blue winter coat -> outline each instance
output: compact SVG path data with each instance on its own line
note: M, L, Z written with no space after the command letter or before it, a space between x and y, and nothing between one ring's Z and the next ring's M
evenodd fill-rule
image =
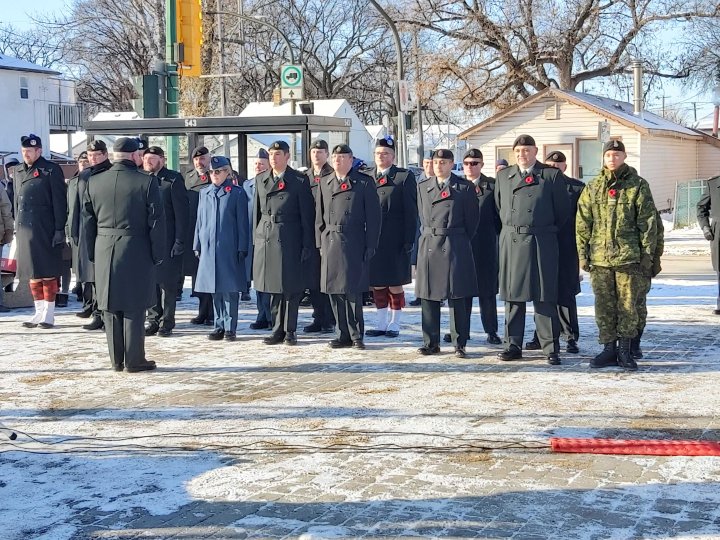
M199 255L198 271L195 286L195 291L210 293L247 292L247 279L245 267L245 257L247 253L248 223L248 201L244 190L227 180L219 189L212 185L200 191L197 219L195 230L193 248Z

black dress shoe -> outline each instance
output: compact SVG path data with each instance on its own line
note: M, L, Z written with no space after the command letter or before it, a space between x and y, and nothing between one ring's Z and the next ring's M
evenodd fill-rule
M275 333L268 337L263 339L263 343L267 345L276 345L284 342L285 337L285 333L284 332L282 333Z
M385 337L392 338L397 338L399 335L399 331L393 330L387 330L385 333Z
M83 329L91 331L100 329L104 328L104 323L101 317L96 316L95 318L94 316L91 322L87 324L82 326Z
M522 350L518 347L514 345L510 345L508 349L505 350L498 354L498 358L503 361L509 361L523 358L522 357Z
M365 345L363 341L364 340L359 339L352 342L352 348L360 350L365 350Z
M176 302L180 302L182 299L182 292L180 292L176 294Z
M159 329L159 325L153 323L149 323L145 325L144 333L145 331L145 336L152 336L158 333Z
M153 361L147 361L131 366L127 366L126 370L129 373L133 373L152 370L156 369L156 363Z
M251 297L249 293L241 293L240 301L247 302L251 301Z
M366 336L371 337L377 337L384 336L386 335L386 331L382 330L370 329L372 330L367 330L365 333Z
M542 347L537 336L534 336L532 340L530 341L525 343L525 349L528 350L541 350Z
M349 348L353 346L353 342L351 341L345 341L337 339L333 339L335 340L331 340L328 344L329 348L336 349L345 348Z
M305 332L303 333L320 333L322 330L322 326L319 322L315 321L309 325L304 327L303 331Z
M196 325L204 325L206 320L205 317L197 316L195 317L190 319L190 323Z
M443 337L443 341L447 343L451 343L452 341L452 337L450 333L446 333Z
M551 365L561 365L561 361L559 355L556 353L550 353L547 358L547 363Z
M439 345L424 345L418 349L418 352L422 355L433 355L438 354L440 353L440 349Z
M227 341L235 341L236 339L236 332L228 331L229 332L225 332L224 339Z
M93 311L93 307L89 307L85 309L84 309L76 314L77 317L82 318L88 318L92 315Z
M455 357L460 358L466 358L467 356L466 352L464 347L456 347L455 352Z
M2 305L0 305L0 313L7 313L11 311L11 309Z
M28 328L35 328L39 325L37 323L25 322L23 322L22 325L23 327Z
M487 343L491 344L496 345L502 344L502 340L499 337L496 332L492 332L487 334Z
M157 333L159 337L170 337L172 334L172 329L168 328L160 328Z
M566 347L566 352L570 353L575 354L579 353L579 349L577 343L574 339L568 339Z
M713 314L716 315L720 315L720 309L715 309L714 311L713 309Z
M306 294L301 298L299 306L303 307L310 307L312 303L309 295Z
M225 331L221 329L216 329L208 335L208 339L214 341L218 341L223 339L225 334Z
M204 323L205 326L214 326L215 322L214 319L206 319Z
M44 329L51 329L55 326L54 325L49 323L42 322L38 324L38 327Z
M113 370L116 372L120 372L124 371L124 365L122 364L118 365L113 365Z
M284 344L292 346L297 345L297 336L295 331L288 331L285 336L284 340Z
M320 333L323 334L330 334L335 333L335 327L333 326L323 326Z
M270 325L269 326L269 322L265 321L259 321L261 322L256 321L256 322L250 324L249 327L250 329L257 330L268 329Z
M421 299L419 298L415 298L415 299L409 302L408 301L408 305L416 307L421 305Z

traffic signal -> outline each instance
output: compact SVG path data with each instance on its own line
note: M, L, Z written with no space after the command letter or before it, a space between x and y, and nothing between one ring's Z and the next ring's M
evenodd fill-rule
M177 51L176 58L181 76L200 76L202 72L201 67L201 49L203 41L201 0L176 0L176 8Z
M132 83L138 98L130 100L133 108L142 118L156 118L160 117L160 96L159 75L140 75L132 77Z

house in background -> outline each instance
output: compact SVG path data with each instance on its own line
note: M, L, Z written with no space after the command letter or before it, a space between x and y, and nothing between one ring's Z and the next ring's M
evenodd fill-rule
M458 137L467 141L468 147L481 149L487 164L503 157L513 164L512 143L518 135L526 133L534 137L538 146L538 159L543 160L551 151L561 150L568 158L568 175L587 182L599 172L602 164L602 144L600 140L600 128L609 129L610 138L623 141L628 155L627 163L637 169L640 175L649 182L657 208L662 211L673 209L676 184L710 177L720 173L720 141L706 133L674 123L647 111L635 110L633 104L588 94L550 88L537 93L514 106L460 133ZM489 168L485 174L492 174Z
M46 158L51 158L50 143L50 135L63 133L69 139L73 133L82 129L83 116L81 105L76 102L75 82L61 78L60 72L15 58L0 54L0 108L3 118L3 127L0 131L0 156L4 162L13 157L20 159L20 136L32 133L40 136L44 143L43 153Z

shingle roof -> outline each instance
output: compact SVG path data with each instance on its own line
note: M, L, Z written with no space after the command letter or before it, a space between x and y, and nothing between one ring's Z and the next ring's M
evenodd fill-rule
M55 70L48 68L20 59L0 54L0 69L7 70L42 73L54 75L60 75L61 73Z

